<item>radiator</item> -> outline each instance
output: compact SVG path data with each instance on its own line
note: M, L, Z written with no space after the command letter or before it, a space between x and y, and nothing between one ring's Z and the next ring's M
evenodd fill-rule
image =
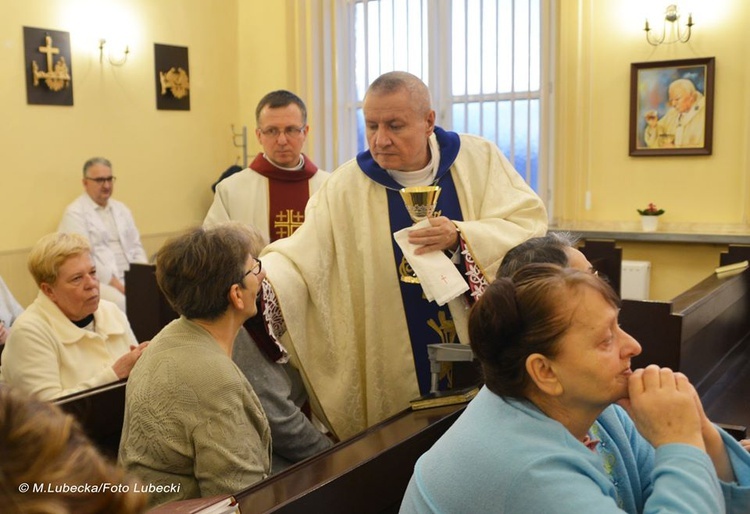
M621 299L644 300L648 300L649 294L651 262L645 261L623 260L621 271Z

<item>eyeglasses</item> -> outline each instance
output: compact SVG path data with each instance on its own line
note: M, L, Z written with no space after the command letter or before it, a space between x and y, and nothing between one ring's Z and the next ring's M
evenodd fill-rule
M251 273L257 276L261 273L262 267L262 263L260 259L255 259L256 263L256 265L245 273L242 278L239 282L242 282L246 276L247 277Z
M295 138L300 136L305 130L305 126L300 127L287 127L283 129L280 129L276 127L272 127L264 129L258 129L262 135L272 138L278 138L282 132L287 138Z
M102 185L106 183L113 183L117 180L115 176L110 176L108 177L103 177L95 178L85 177L85 179L91 181L95 182L99 185Z

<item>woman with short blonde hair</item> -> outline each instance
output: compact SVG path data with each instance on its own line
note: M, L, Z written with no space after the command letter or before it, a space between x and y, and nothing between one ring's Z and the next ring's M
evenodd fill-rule
M26 392L36 394L43 400L54 399L126 378L148 343L138 344L124 313L112 303L100 299L99 284L89 244L83 236L77 234L53 233L41 238L33 247L28 258L28 268L39 288L37 298L17 319L5 346L0 367L4 380Z

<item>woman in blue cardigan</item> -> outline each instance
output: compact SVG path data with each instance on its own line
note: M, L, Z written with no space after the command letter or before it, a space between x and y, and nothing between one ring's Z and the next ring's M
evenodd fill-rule
M654 365L631 371L630 359L641 352L640 345L618 326L618 297L604 281L589 273L548 264L532 264L521 269L511 278L497 278L471 311L469 325L471 345L482 366L486 385L444 436L418 460L401 507L401 512L465 512L550 513L668 512L693 513L750 512L750 454L706 418L695 390L684 375Z

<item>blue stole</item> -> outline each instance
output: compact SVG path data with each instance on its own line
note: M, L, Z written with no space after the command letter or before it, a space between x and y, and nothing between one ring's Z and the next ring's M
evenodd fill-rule
M441 307L434 302L429 302L424 298L421 285L401 282L399 268L403 259L403 253L393 238L394 270L399 281L419 386L420 394L427 394L430 389L430 365L426 348L428 344L457 342L455 326L447 304ZM460 140L458 134L435 127L435 133L440 150L440 161L434 184L442 187L436 208L436 215L441 215L453 220L462 221L463 219L453 178L449 171L457 156L460 148ZM383 169L374 160L369 150L357 155L357 162L364 173L372 180L386 188L391 232L394 233L413 224L399 191L402 187ZM459 267L463 275L465 271L463 264Z

